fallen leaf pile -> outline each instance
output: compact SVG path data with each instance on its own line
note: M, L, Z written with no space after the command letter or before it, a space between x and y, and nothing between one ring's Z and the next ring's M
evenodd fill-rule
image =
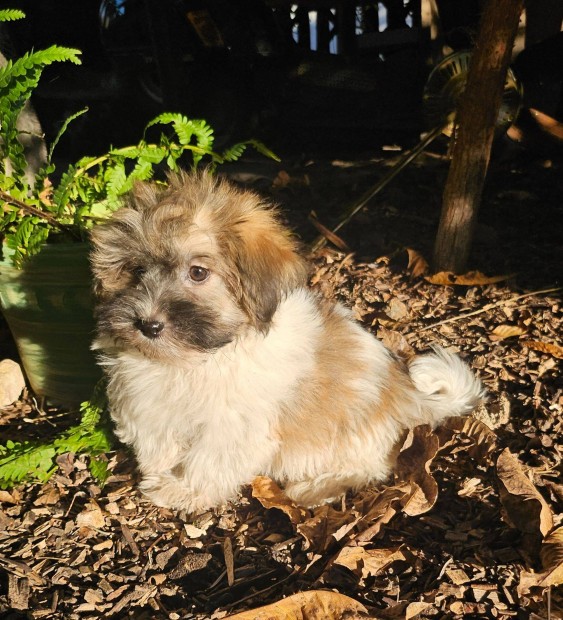
M562 384L560 379L561 307L557 293L517 289L509 282L480 279L479 284L432 283L425 279L428 271L421 256L403 249L405 267L397 269L390 254L367 261L329 246L313 254L312 287L352 308L357 319L404 359L427 349L433 341L458 351L482 378L489 392L489 402L467 418L450 420L436 430L422 425L404 435L394 478L384 485L349 494L339 504L308 510L293 504L273 480L258 477L234 505L194 516L155 507L139 494L134 459L124 448L107 455L111 475L103 489L96 485L88 471L86 457L59 456L59 470L46 485L26 485L0 493L0 617L66 620L108 618L163 619L314 620L362 618L561 618L563 573ZM3 429L33 432L65 423L65 411L46 416L29 399L2 416ZM312 173L308 183L293 184L286 178L279 191L316 191Z

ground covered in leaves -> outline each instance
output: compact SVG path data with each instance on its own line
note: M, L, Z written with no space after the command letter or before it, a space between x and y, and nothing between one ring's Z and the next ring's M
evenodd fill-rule
M472 418L452 420L436 431L420 426L405 437L394 480L383 486L346 497L342 504L308 511L292 504L270 479L258 478L234 506L194 516L157 508L139 494L134 459L123 447L107 455L111 475L103 489L89 476L87 457L68 454L58 459L59 470L46 485L26 485L0 493L0 618L31 618L269 618L562 618L563 600L557 585L563 582L562 384L560 379L561 339L561 303L556 266L560 268L561 162L544 155L524 158L520 155L494 161L488 180L471 266L480 271L453 285L446 275L431 279L427 270L447 165L439 147L410 167L338 233L339 238L312 253L311 285L352 308L358 320L404 358L436 342L460 352L485 382L491 398ZM229 170L234 178L273 196L306 244L311 244L320 228L333 229L345 209L387 171L397 156L391 150L359 157L291 157L276 165L250 162ZM2 435L48 435L76 421L73 412L38 407L31 397L2 412Z

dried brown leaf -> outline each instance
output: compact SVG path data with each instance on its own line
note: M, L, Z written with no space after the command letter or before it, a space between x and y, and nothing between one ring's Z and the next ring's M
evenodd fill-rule
M541 584L543 586L557 586L563 584L563 525L550 533L544 540L540 551L540 555L544 569L543 578Z
M282 189L288 186L291 182L291 177L286 170L280 170L277 175L274 179L272 183L272 188L278 189Z
M406 248L408 255L408 261L407 270L413 277L417 277L425 275L429 270L429 265L425 258L417 251L411 248Z
M399 480L409 482L411 486L411 494L404 503L403 511L410 516L420 515L434 507L438 494L438 485L430 473L430 465L439 448L439 438L428 425L422 425L410 430L397 459L396 474Z
M479 286L497 283L511 278L515 274L502 275L489 277L478 271L472 271L462 275L457 275L451 272L439 272L430 276L426 276L425 279L432 284L448 286L458 285L467 286Z
M509 422L511 413L511 402L505 391L495 394L495 398L488 402L480 405L473 411L472 418L478 420L484 424L490 429L496 429L505 425Z
M181 558L175 568L170 571L168 575L172 580L180 579L190 573L204 569L212 559L213 556L209 553L202 553L188 552L185 556Z
M368 492L363 494L354 503L355 512L363 516L357 527L362 530L353 538L357 543L370 541L377 536L383 526L391 520L401 509L402 503L407 496L411 491L411 486L408 482L402 484L387 488L379 492Z
M313 225L320 233L324 237L339 249L347 253L350 253L350 248L342 238L335 233L330 230L326 227L312 214L309 215L309 220Z
M379 327L377 335L386 347L402 359L406 361L414 357L415 352L406 339L404 335L397 331L385 329L384 327Z
M263 476L259 476L254 479L252 483L252 495L267 509L275 508L280 510L286 514L294 525L301 523L307 517L308 513L306 510L296 505L280 488L274 481L267 477Z
M60 494L59 490L54 487L50 485L46 485L42 492L34 502L34 506L40 506L53 505L57 503L60 499Z
M76 520L77 527L83 527L95 529L102 529L105 524L105 518L101 509L92 501L87 508L77 515Z
M504 449L497 459L497 477L499 484L499 496L505 512L506 519L511 526L525 533L546 535L553 528L553 519L551 511L546 502L525 473L519 461L508 449Z
M20 578L13 574L8 574L8 600L11 608L15 610L25 610L29 609L29 599L31 591L29 581L25 578Z
M350 524L350 528L357 521L357 517L352 511L342 512L334 509L326 504L315 509L314 514L303 522L297 525L297 532L302 535L305 540L304 549L313 549L320 552L326 549L335 538L337 531L341 540L346 534L346 526Z
M18 500L15 498L13 494L9 492L4 490L0 490L0 503L17 504Z
M394 321L399 321L403 319L407 316L408 312L407 307L403 302L396 298L392 298L387 305L385 310L385 314Z
M312 590L293 595L267 606L240 613L227 617L232 620L351 620L369 617L365 607L353 599L333 591Z
M470 578L464 570L457 568L447 568L445 573L453 584L457 586L466 584L472 580Z
M404 546L388 549L366 549L365 547L351 546L347 546L340 551L334 560L334 563L347 568L359 576L364 578L376 575L387 568L390 564L398 560L407 561L412 558L411 554L407 552Z
M559 527L550 533L544 540L540 551L540 555L544 569L542 572L523 571L520 576L520 581L517 588L520 595L524 595L528 594L531 588L546 588L552 586L557 586L563 584L563 527Z
M522 327L515 325L501 324L503 325L497 325L492 331L489 336L492 341L500 341L509 338L522 335L526 332Z
M538 351L549 354L559 359L563 359L563 347L559 345L551 343L539 341L527 340L522 342L522 344L530 349Z
M470 438L473 442L471 446L464 445L463 450L478 461L482 461L486 457L490 456L496 448L497 438L495 434L487 425L471 416L466 417L453 417L446 420L435 432L440 440L440 450L451 449L455 451L458 440L457 437L460 435Z

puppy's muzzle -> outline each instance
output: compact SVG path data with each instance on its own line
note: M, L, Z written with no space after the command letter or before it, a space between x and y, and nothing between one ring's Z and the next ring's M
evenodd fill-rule
M161 333L164 329L165 326L163 322L156 320L152 320L138 319L134 324L137 329L146 337L152 339L157 338Z

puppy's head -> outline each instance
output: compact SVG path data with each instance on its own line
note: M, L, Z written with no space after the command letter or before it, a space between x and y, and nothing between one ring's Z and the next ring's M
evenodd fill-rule
M278 221L273 209L252 192L239 189L206 173L190 175L183 173L170 177L168 188L160 190L153 184L139 184L133 191L126 206L117 211L108 223L96 227L92 232L92 262L98 305L97 313L99 334L123 347L136 349L146 356L165 359L186 357L187 353L213 351L235 339L249 328L266 332L277 307L284 295L306 283L306 264L296 251L296 244L288 232Z

